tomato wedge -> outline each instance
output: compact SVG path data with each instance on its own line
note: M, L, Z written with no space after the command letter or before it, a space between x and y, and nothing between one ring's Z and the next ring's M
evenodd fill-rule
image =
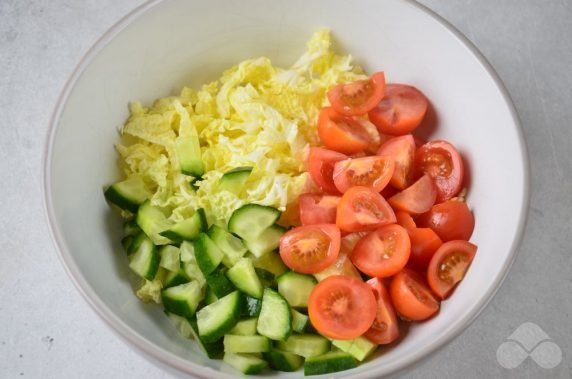
M450 200L433 206L428 212L419 216L418 221L419 225L433 229L443 241L458 240L464 240L468 241L472 234L474 229L475 221L474 217L472 213L465 202L460 201Z
M366 282L373 290L374 295L377 301L377 313L372 325L368 331L364 333L364 337L377 344L388 344L396 340L399 336L399 330L395 311L389 298L389 295L382 281L378 278L372 278Z
M388 184L394 170L395 165L391 157L370 156L368 157L356 158L337 162L334 167L333 176L334 183L337 189L343 193L353 186L363 186L372 188L374 191L379 192Z
M419 148L415 154L414 169L415 177L420 177L424 174L429 175L433 180L437 189L437 203L448 200L455 196L460 190L462 186L464 174L464 167L462 159L455 147L450 142L439 140L429 142Z
M412 169L415 153L415 141L412 135L408 134L407 135L396 137L388 140L381 146L377 152L377 156L384 156L391 157L395 163L395 169L391 178L390 183L393 187L402 190L408 187L412 182Z
M377 72L372 75L370 79L355 81L350 83L340 84L327 92L327 96L333 108L339 113L348 116L357 116L364 115L376 106L380 102L384 95L385 83L385 76L383 72Z
M379 193L368 187L355 186L345 192L338 206L336 221L337 226L343 231L354 232L373 230L384 225L394 223L396 220L394 212L391 207L387 202Z
M299 196L300 220L303 225L330 224L335 224L336 220L337 207L341 198L339 196L315 194L303 194Z
M439 301L436 299L427 285L424 277L411 269L405 268L393 277L390 286L390 296L393 304L398 314L404 319L414 321L419 321L424 320L434 315L439 309Z
M308 305L308 314L312 324L320 334L330 338L344 340L357 338L368 330L376 317L377 305L375 297L370 287L360 280L353 277L341 275L335 275L327 278L317 284L313 289L310 295Z
M333 108L326 107L321 110L319 115L317 128L320 139L327 148L345 154L353 154L372 149L378 149L380 142L380 137L378 132L373 124L366 120L362 120L349 117L338 114Z
M443 243L437 234L431 228L415 228L408 231L411 242L411 252L408 264L409 263L415 269L423 271L427 269L431 259L437 250Z
M394 214L396 214L396 222L407 230L411 230L416 228L417 227L416 223L409 213L402 211L398 211Z
M430 261L427 273L428 283L435 294L442 299L447 298L452 292L455 287L463 278L474 257L477 250L477 246L469 242L460 240L456 240L446 242L439 248Z
M391 224L380 227L376 230L371 232L361 239L357 244L350 255L350 259L359 270L369 276L383 278L393 276L407 265L410 253L410 240L407 231L402 227L396 224Z
M432 180L427 174L422 177L409 187L393 196L387 201L396 209L404 211L409 213L418 214L426 212L432 207L435 202L437 196L437 192Z
M333 177L333 172L335 163L348 158L346 155L333 151L316 147L312 147L310 150L308 160L308 169L310 176L313 180L323 191L336 194L339 193L334 184Z
M288 267L293 270L302 273L311 274L316 273L324 269L330 265L337 259L340 249L340 230L334 225L326 224L303 226L292 229L283 235L280 240L280 245L279 249L281 258Z
M385 88L385 93L383 98L376 107L371 110L368 115L371 122L374 123L380 132L392 135L403 135L411 132L421 123L426 113L428 106L428 102L423 93L413 86L401 84L387 84Z

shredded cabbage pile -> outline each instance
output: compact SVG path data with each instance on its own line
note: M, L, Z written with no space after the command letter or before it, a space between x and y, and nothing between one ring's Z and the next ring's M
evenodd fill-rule
M127 177L139 174L153 193L150 203L163 209L171 221L178 222L191 216L199 208L204 208L209 222L224 225L234 210L247 202L275 207L283 211L309 186L305 163L310 146L317 145L316 121L320 109L327 104L326 91L337 84L365 78L360 68L352 64L352 57L333 54L329 29L323 29L314 33L307 45L307 50L288 70L273 66L270 59L263 57L244 61L224 72L221 78L196 90L184 86L179 96L157 99L151 107L145 107L136 101L130 105L130 115L121 131L122 141L116 146L124 172ZM175 137L189 135L198 132L206 173L195 181L196 191L188 184L194 178L181 174L175 148ZM251 166L253 170L243 191L237 195L219 188L219 178L234 167Z

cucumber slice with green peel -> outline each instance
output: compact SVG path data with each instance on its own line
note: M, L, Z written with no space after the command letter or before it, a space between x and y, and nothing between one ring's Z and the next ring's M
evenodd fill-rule
M153 194L146 186L142 178L138 176L134 176L126 180L118 182L113 184L105 190L104 195L107 200L121 208L129 211L133 213L136 213L140 205L149 199Z
M228 270L226 274L229 280L240 290L250 296L261 299L263 292L263 287L255 271L252 261L248 258L241 258L235 265Z
M208 287L212 290L213 294L218 298L224 297L232 292L236 289L226 276L224 271L220 269L216 269L216 270L209 274L205 276Z
M269 362L270 365L274 370L286 372L293 372L298 370L303 364L304 360L301 356L291 353L283 351L276 349L272 349L271 351L263 354L264 359Z
M134 236L132 235L127 235L121 239L121 244L124 250L128 255L129 252L129 248L132 243L134 239Z
M187 275L190 279L197 280L203 288L206 284L206 279L197 262L193 243L186 241L182 241L180 248L180 257L182 264L183 269Z
M202 232L206 231L207 227L207 222L205 213L203 209L198 209L194 215L170 227L170 228L159 233L160 235L169 239L175 243L179 243L184 240L193 240Z
M164 283L163 288L168 288L177 286L183 284L188 283L191 279L182 268L177 271L172 271L166 270L166 274L162 282Z
M211 288L207 286L205 293L205 298L204 300L206 305L212 304L213 303L219 299L214 293Z
M313 276L301 274L293 271L289 271L278 277L277 281L279 293L287 300L291 307L307 307L310 295L317 282Z
M306 358L322 355L330 351L331 344L329 340L319 335L307 334L302 334L298 335L292 335L285 341L280 341L276 344L278 349L296 354Z
M253 167L237 167L227 172L221 177L219 186L219 190L228 191L238 196L242 191L252 171Z
M181 268L180 259L180 250L178 247L171 245L164 245L159 249L159 253L161 258L160 262L160 266L170 271L177 272Z
M266 270L259 268L255 268L256 275L258 276L263 287L265 288L269 287L275 289L276 287L276 279L274 275L270 272Z
M213 272L218 266L222 260L223 254L221 250L217 246L208 236L206 233L201 233L195 240L193 244L196 258L198 264L203 274L207 275Z
M229 332L229 334L238 335L243 335L247 336L252 335L256 335L257 318L255 317L250 318L238 321L236 325Z
M125 222L123 226L123 232L125 236L134 236L140 233L142 231L141 230L137 223L135 218Z
M150 238L149 238L143 234L137 239L138 243L136 247L135 245L129 257L129 267L140 276L148 280L153 280L159 267L160 259L159 253L156 247L153 243Z
M241 306L241 317L258 317L260 313L262 304L262 300L246 295L243 298Z
M233 267L244 255L247 251L247 249L244 245L241 239L235 236L217 225L212 225L207 232L208 235L224 254L222 261L223 265L229 268Z
M286 229L278 225L272 225L261 233L258 237L250 239L245 239L244 243L247 248L253 255L257 257L261 257L279 248L280 239L286 231Z
M376 351L378 345L368 340L367 338L361 336L351 340L332 340L332 345L349 354L359 361L362 361L368 357Z
M329 352L322 355L307 358L304 363L304 375L317 375L331 373L346 370L357 367L357 362L350 354L343 352Z
M162 290L161 294L163 305L167 311L187 318L194 315L200 302L203 299L204 295L199 283L196 281L189 281L191 282Z
M180 136L175 139L175 147L181 171L183 174L197 177L203 175L204 171L204 165L202 161L202 157L198 135L194 134L189 136Z
M197 342L200 348L206 353L209 358L214 359L221 359L224 353L224 347L222 339L214 342L205 342L199 334L198 331L198 326L196 316L189 319L186 319L191 326L192 330L192 335L193 339Z
M257 325L257 332L262 335L274 340L283 341L289 337L292 331L290 307L285 299L277 292L269 288L265 288L262 300L262 305Z
M232 233L246 240L256 240L262 233L276 222L280 216L281 212L274 208L256 204L246 204L235 210L231 216L228 223L228 230Z
M272 273L277 277L289 270L282 260L280 256L277 252L270 252L260 257L256 257L249 253L246 256L252 259L254 267L263 269Z
M302 333L306 332L309 324L310 324L309 318L306 314L301 313L294 309L291 309L292 321L292 329L293 331L298 333Z
M258 335L253 335L249 336L239 335L226 334L223 341L224 345L224 351L231 353L256 353L267 352L271 350L272 345L271 340L266 337Z
M223 361L244 374L249 375L254 375L259 373L268 366L268 363L264 360L254 355L250 354L246 354L224 353Z
M215 302L204 307L197 312L197 319L199 334L205 342L214 342L229 332L239 320L240 315L241 299L240 292L234 291L233 293L221 298Z
M162 211L158 208L151 205L148 200L139 207L136 217L137 224L156 245L162 245L169 244L171 241L167 238L160 235L159 233L170 228L174 224L169 220L168 220Z
M147 240L149 239L145 233L141 232L140 233L134 236L133 237L126 250L128 256L132 255L139 247L143 241Z

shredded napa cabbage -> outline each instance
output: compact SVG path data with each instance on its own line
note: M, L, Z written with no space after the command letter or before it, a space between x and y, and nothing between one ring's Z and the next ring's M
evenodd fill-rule
M336 84L365 78L360 68L352 64L352 57L336 55L333 51L329 29L322 29L313 34L307 45L307 50L288 70L273 66L270 59L263 57L244 61L223 73L221 78L196 90L184 86L179 95L158 99L148 108L135 101L130 106L130 115L122 130L123 141L116 146L126 176L140 175L153 193L150 203L163 209L172 221L177 222L189 217L199 208L204 208L210 223L225 224L233 211L244 203L254 203L271 206L283 210L308 188L309 181L305 163L310 146L317 145L316 121L320 109L327 104L326 91ZM175 148L175 137L198 132L205 174L194 182L196 192L188 183L194 179L181 174ZM219 180L225 172L240 166L252 166L253 170L243 190L239 195L219 189Z

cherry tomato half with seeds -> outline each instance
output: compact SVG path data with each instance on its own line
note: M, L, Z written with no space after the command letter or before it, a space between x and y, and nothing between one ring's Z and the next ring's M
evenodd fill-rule
M303 225L330 224L335 224L336 220L337 207L341 198L341 197L332 195L310 194L303 194L299 196L300 220Z
M388 344L396 340L399 336L399 329L396 314L390 300L389 295L382 281L378 278L372 278L366 282L372 289L377 302L377 313L372 325L369 330L364 333L364 337L377 344Z
M413 176L412 168L416 149L415 145L415 141L412 135L408 134L403 136L393 138L383 143L377 152L377 156L384 156L391 157L395 163L395 169L391 178L390 183L393 187L402 190L408 187L412 182Z
M327 96L332 106L337 112L346 116L359 116L365 114L376 106L380 102L384 95L385 83L385 76L383 72L377 72L372 75L370 79L354 81L350 83L340 84L327 92Z
M429 285L432 290L439 298L444 299L448 297L459 282L464 278L465 274L473 259L477 250L477 246L469 242L460 240L456 240L446 242L436 251L431 260L427 272L427 278Z
M368 187L354 186L345 192L338 206L336 220L336 224L342 231L351 232L355 232L373 230L381 226L396 222L395 214L392 208L387 202L379 193Z
M343 193L353 186L363 186L372 188L374 191L379 192L388 184L393 174L395 165L391 157L369 156L365 157L345 160L337 162L334 167L333 176L335 186L339 191Z
M338 152L316 147L311 147L308 158L308 172L315 183L325 192L337 194L339 192L334 184L333 175L334 166L336 162L344 160L348 158L347 156Z
M390 286L390 297L397 313L404 319L412 321L421 321L429 318L438 312L440 304L427 285L424 277L418 273L408 268L405 268L393 277Z

